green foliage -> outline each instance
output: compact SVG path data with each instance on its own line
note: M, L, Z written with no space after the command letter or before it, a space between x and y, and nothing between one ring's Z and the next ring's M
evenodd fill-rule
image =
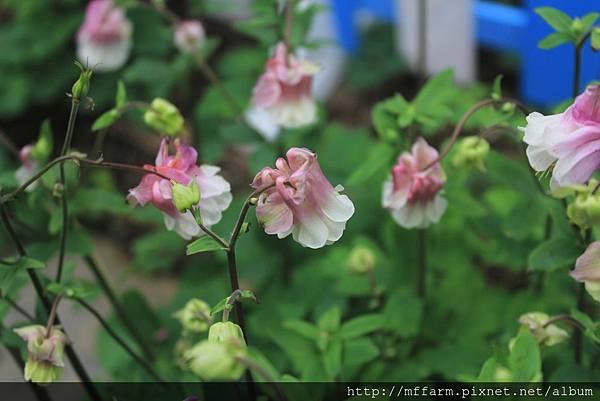
M571 43L577 46L580 43L589 35L594 25L600 16L600 13L595 12L589 13L579 18L572 18L563 12L553 7L540 7L535 9L535 12L543 18L556 31L543 38L537 45L543 49L550 49L565 43Z

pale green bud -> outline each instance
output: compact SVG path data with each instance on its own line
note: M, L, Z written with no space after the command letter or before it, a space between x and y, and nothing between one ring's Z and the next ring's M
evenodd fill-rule
M583 31L584 27L583 22L580 18L574 18L571 25L571 32L576 35L579 35L584 32Z
M64 333L55 327L51 329L50 335L46 338L46 328L41 325L31 325L13 330L17 335L27 342L28 358L25 367L24 375L26 380L36 383L46 384L57 381L64 367L64 348L68 341Z
M184 213L188 210L190 210L200 202L200 192L199 187L195 179L191 179L193 180L187 185L183 185L176 182L172 180L172 199L175 206L179 212Z
M188 301L184 307L178 311L174 313L174 317L179 320L184 329L185 332L194 333L200 333L206 331L212 322L211 315L211 308L207 303L199 299L194 298Z
M226 343L211 342L206 340L198 343L185 354L188 366L191 372L195 374L204 380L238 380L243 374L245 370L245 366L236 360L236 356L243 356L244 352Z
M463 139L457 144L457 148L454 156L452 162L455 167L460 168L465 167L471 169L476 169L481 171L485 171L485 161L489 153L490 147L489 143L483 138L476 136L470 136Z
M210 327L208 337L208 341L220 343L229 343L234 345L237 347L245 348L246 344L243 333L241 327L234 323L229 321L225 322L218 322L214 324Z
M598 194L587 193L583 192L578 194L572 202L567 207L567 216L572 223L583 229L589 228L596 224L600 224L600 195Z
M183 130L184 120L176 106L164 99L160 98L157 98L152 101L150 108L144 113L144 120L147 125L164 135L171 136L176 136Z
M89 91L91 78L93 71L90 69L85 67L79 63L75 63L80 69L80 75L77 81L73 84L71 94L74 99L78 100L86 96Z
M42 385L46 385L52 383L57 382L61 375L63 368L54 365L46 361L39 361L35 360L30 357L25 364L24 376L25 380Z
M376 262L376 257L372 250L367 247L363 246L357 246L352 249L347 262L347 266L352 273L363 274L369 271L374 269Z
M552 346L562 342L569 338L569 333L554 324L546 325L550 318L547 314L539 312L531 312L521 316L519 319L520 324L529 329L539 343L546 346Z
M593 299L599 302L600 302L600 282L590 281L585 281L584 285L586 290Z

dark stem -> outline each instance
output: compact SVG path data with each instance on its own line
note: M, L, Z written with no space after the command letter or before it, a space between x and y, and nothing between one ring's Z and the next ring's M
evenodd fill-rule
M157 374L152 366L134 351L129 346L111 327L104 319L97 310L96 310L89 304L81 299L74 299L96 318L106 331L140 366L155 380L161 383L165 383L165 381Z
M226 323L229 319L229 306L231 306L235 305L236 301L238 301L241 294L241 290L237 289L228 297L225 307L223 311L222 321Z
M103 401L96 388L93 384L88 374L74 350L72 345L65 346L65 352L70 362L80 379L90 398L95 401ZM26 257L26 252L23 246L17 236L8 217L4 203L0 200L0 219L5 227L20 257ZM44 289L34 269L27 269L27 272L33 285L37 295L48 314L51 314L51 304L44 292ZM60 318L56 316L56 324L60 324ZM63 332L68 336L66 332L63 327Z
M55 281L60 282L62 278L62 274L63 270L68 232L68 201L67 186L65 174L64 163L61 163L59 167L60 171L61 197L62 221L62 225L59 248L58 265ZM71 104L71 109L69 117L67 129L60 156L66 156L70 149L74 130L75 123L79 106L79 99L73 97Z
M94 258L88 255L89 256L85 256L85 261L103 290L118 317L130 334L140 347L145 355L152 361L154 358L153 352L137 329L132 321L127 314L126 310L118 299L114 291L111 287Z
M584 42L585 44L585 38L575 45L574 56L574 74L573 79L572 96L574 100L579 94L581 75L581 52Z
M274 388L280 401L287 401L287 398L280 385L264 368L253 360L249 358L241 356L236 357L236 359L248 368L257 372L266 381L273 385Z
M544 329L552 324L559 322L565 322L576 328L580 330L585 330L585 328L582 323L577 320L571 316L570 315L562 314L564 315L559 315L555 316L547 321L543 326Z
M8 296L7 295L1 298L6 301L10 306L18 312L24 317L28 320L32 322L35 322L35 318L23 308L16 303L16 301L15 301Z
M54 300L49 315L46 327L46 333L45 337L48 338L50 337L56 318L58 309L58 306L60 302L63 298L63 294L59 294Z
M200 213L198 209L192 209L191 211L197 223L203 232L209 236L222 247L226 250L230 249L229 248L229 244L222 238L217 234L211 230L207 227L203 225L202 220Z
M581 366L582 360L582 347L583 337L581 331L577 331L573 336L574 350L574 359L577 366ZM582 311L585 305L585 289L584 284L579 284L578 286L577 301L577 305L576 303L577 310Z
M427 255L427 248L426 229L418 229L417 232L418 252L417 293L420 298L424 299L426 295Z

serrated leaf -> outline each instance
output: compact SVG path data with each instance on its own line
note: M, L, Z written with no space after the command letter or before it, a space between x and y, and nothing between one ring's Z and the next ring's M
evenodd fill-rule
M212 238L206 235L198 239L187 245L186 255L190 256L191 255L204 252L209 252L221 250L225 250L225 248L218 243Z
M99 118L95 120L92 126L92 130L95 131L103 129L108 127L115 123L120 117L119 111L115 109L112 109L102 114Z
M569 32L573 19L563 12L555 8L551 7L539 7L534 10L539 15L552 27L559 32Z
M548 240L538 245L530 254L528 260L528 269L531 271L552 271L573 266L577 257L584 251L574 238L570 237L561 237Z
M123 106L127 100L126 89L124 82L120 79L117 84L117 90L115 100L115 105L117 108Z
M563 44L571 42L571 36L565 33L561 32L553 32L545 37L545 38L538 42L538 47L545 50L550 49Z
M341 338L346 339L351 339L363 336L379 330L384 326L385 322L384 316L380 314L370 314L366 315L360 316L347 321L341 326L340 333Z

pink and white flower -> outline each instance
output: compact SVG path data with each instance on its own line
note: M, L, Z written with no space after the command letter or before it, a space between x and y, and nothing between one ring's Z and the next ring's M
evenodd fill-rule
M591 243L582 255L576 260L575 269L570 272L571 277L577 281L585 284L585 289L595 300L600 302L600 241L596 241Z
M19 158L22 164L17 170L15 174L17 182L21 185L25 183L29 179L33 176L38 169L38 163L32 157L33 145L26 145L20 150L19 154ZM26 191L31 191L36 188L37 182L34 182L26 188Z
M77 34L78 57L82 64L91 66L97 71L115 71L125 64L129 56L132 45L132 25L125 15L125 10L114 5L113 0L91 0L87 7L85 18Z
M344 189L340 186L333 187L323 173L314 153L304 148L290 148L286 154L287 160L279 157L276 162L276 168L265 167L255 176L252 186L256 189L265 189L259 196L256 209L257 219L263 226L267 234L276 234L280 239L292 234L295 241L306 247L316 249L332 243L340 239L348 221L355 211L352 201L345 195L339 193Z
M424 138L420 138L413 144L411 152L403 152L399 157L397 163L392 169L391 176L384 184L382 202L383 207L389 209L395 221L404 228L424 228L439 221L446 209L447 202L440 193L446 178L441 166L438 161L439 155L436 149L428 145Z
M288 51L284 43L279 43L274 54L266 63L265 71L259 78L253 90L252 106L246 114L246 119L269 140L275 139L281 128L296 128L308 125L316 121L317 115L316 103L311 94L311 88L313 77L319 70L318 66L306 60L299 59Z
M186 20L188 21L183 21L177 24L174 34L174 40L175 44L179 50L185 53L192 53L198 51L203 47L206 38L205 31L201 23L196 20Z
M525 134L523 140L528 145L526 153L532 168L540 173L552 168L551 189L554 191L560 188L585 183L600 166L600 85L590 85L586 89L565 112L553 115L545 116L537 112L531 113L527 118L527 126L523 129Z
M220 221L223 212L231 202L230 184L218 174L221 168L209 165L197 166L197 151L192 147L181 144L177 138L174 142L176 152L174 156L169 154L167 139L163 139L155 162L155 166L149 165L143 167L148 170L155 171L169 178L170 180L165 179L155 174L144 175L139 185L129 191L128 200L134 206L138 205L143 206L150 202L163 213L165 225L168 230L174 230L185 239L204 234L191 212L181 213L176 209L172 199L172 187L170 179L183 185L189 185L191 181L195 179L200 191L200 200L196 207L199 211L204 225L209 227Z

